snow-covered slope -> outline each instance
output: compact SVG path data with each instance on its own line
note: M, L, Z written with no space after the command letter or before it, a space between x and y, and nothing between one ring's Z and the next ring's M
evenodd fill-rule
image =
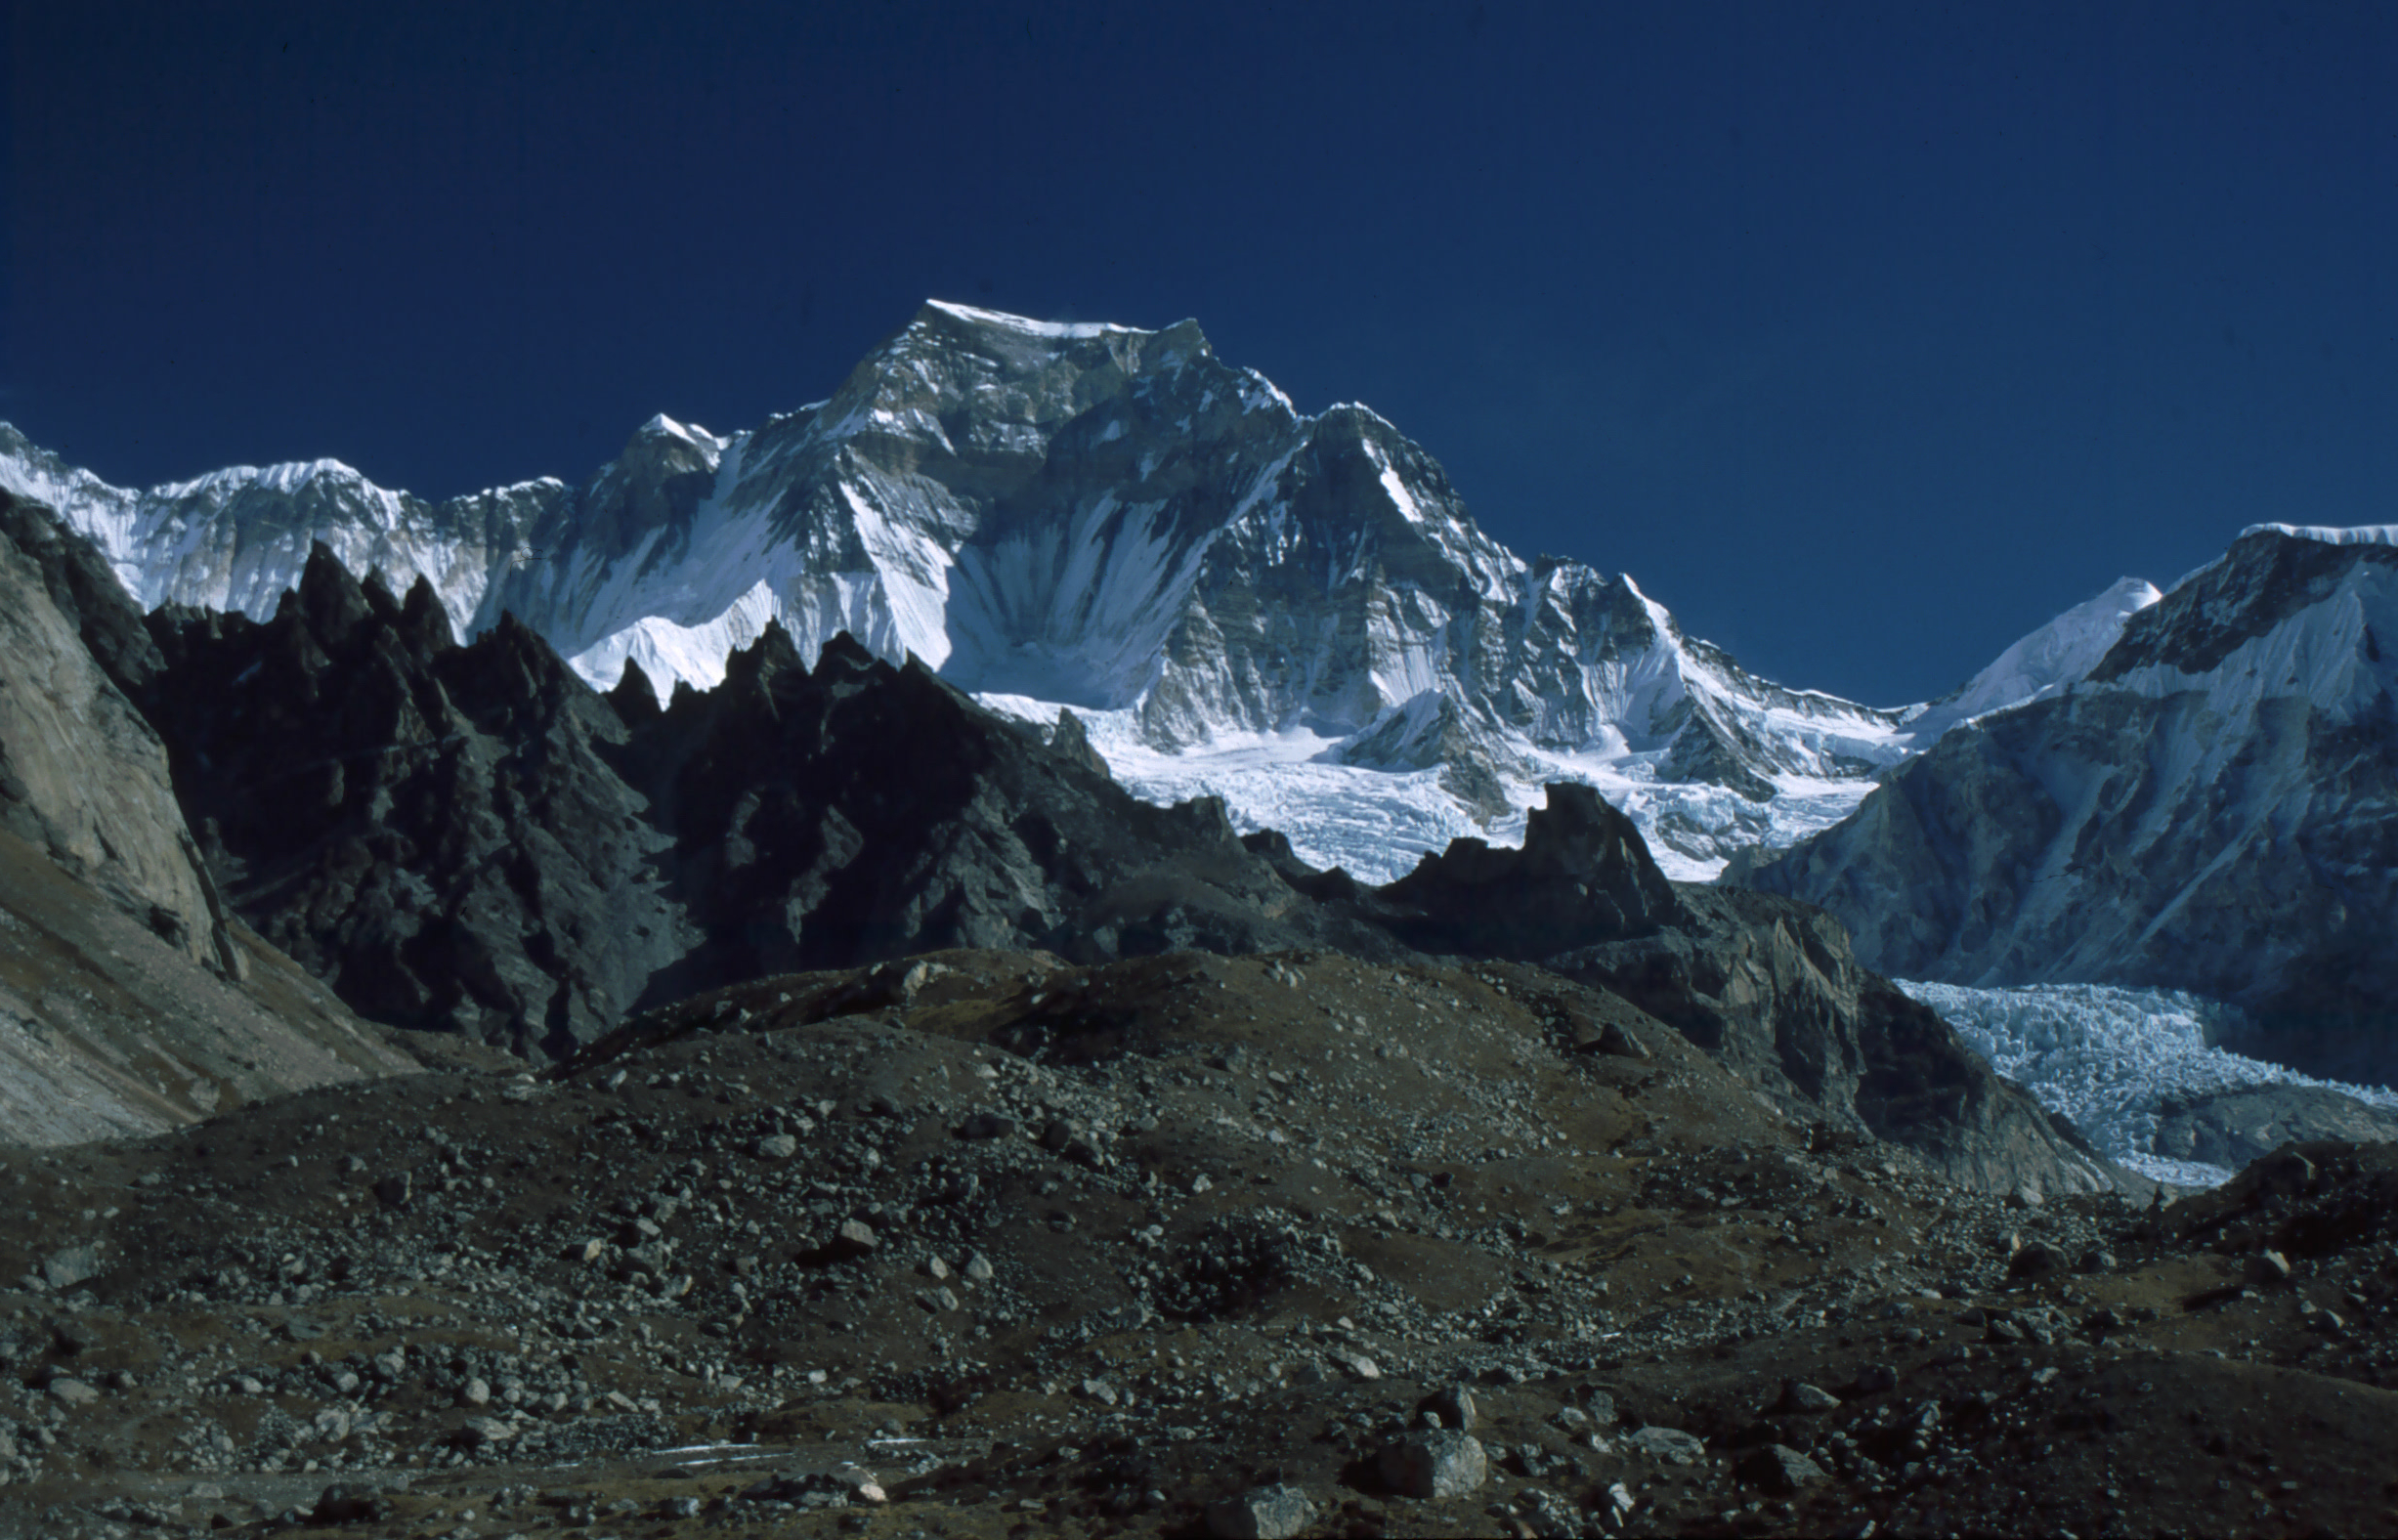
M137 597L270 614L321 538L354 571L379 567L398 587L426 578L463 634L514 611L603 687L634 662L661 690L718 681L726 655L778 619L809 655L839 630L894 661L911 652L992 703L1039 719L1072 706L1128 784L1154 796L1217 791L1245 824L1284 827L1304 855L1381 879L1463 832L1514 837L1545 779L1589 780L1634 815L1675 876L1711 877L1737 848L1787 844L1847 815L1880 772L1959 718L2051 687L2137 605L2121 586L2034 634L1950 702L1887 711L1770 683L1682 629L1628 577L1553 559L1525 562L1481 532L1431 456L1363 406L1305 414L1259 373L1220 362L1194 322L1153 330L1044 322L929 302L821 404L725 437L659 415L581 487L545 479L435 504L377 487L338 462L236 469L141 492L110 488L0 429L0 483L50 502L97 541Z
M2048 698L1961 724L1894 774L1847 821L1752 873L1756 885L1821 903L1849 923L1867 962L1891 974L1971 985L2077 982L2176 986L2246 1005L2254 1025L2248 1050L2323 1073L2381 1079L2398 1070L2398 549L2384 530L2325 531L2262 525L2244 533L2223 556L2130 617L2118 640L2080 681Z
M2124 578L2088 601L2071 609L2014 643L1959 690L1928 705L1907 722L1912 744L1924 748L1959 722L2059 694L2083 678L2116 643L2131 617L2162 599L2162 592L2145 579Z

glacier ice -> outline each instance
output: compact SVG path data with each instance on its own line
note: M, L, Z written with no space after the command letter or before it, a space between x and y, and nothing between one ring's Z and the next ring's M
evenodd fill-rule
M2164 1158L2156 1152L2160 1105L2171 1098L2272 1084L2327 1088L2375 1106L2398 1108L2398 1091L2327 1082L2210 1046L2207 1039L2238 1023L2236 1008L2178 991L2095 985L2039 985L1993 989L1898 979L1899 988L1934 1009L2000 1073L2024 1085L2049 1109L2069 1119L2105 1154L2144 1176L2185 1186L2212 1186L2235 1175L2220 1166Z

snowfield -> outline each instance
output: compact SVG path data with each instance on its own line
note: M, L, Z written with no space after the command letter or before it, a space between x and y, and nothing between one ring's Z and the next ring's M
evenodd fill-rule
M2086 985L2044 985L1993 990L1899 980L1899 987L1945 1017L1998 1072L2028 1087L2045 1107L2068 1118L2106 1155L2152 1178L2187 1186L2216 1186L2236 1174L2219 1166L2162 1158L2156 1153L2159 1106L2170 1098L2271 1084L2327 1088L2375 1106L2398 1108L2398 1091L2321 1081L2207 1045L2210 1027L2218 1030L2238 1019L2234 1008L2177 991Z

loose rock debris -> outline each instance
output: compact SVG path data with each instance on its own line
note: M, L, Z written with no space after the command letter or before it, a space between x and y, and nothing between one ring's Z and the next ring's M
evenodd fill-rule
M2036 1205L1950 1187L1901 1150L1792 1120L1665 1026L1633 1027L1646 1056L1583 1051L1557 1027L1578 988L1527 965L1381 967L1327 954L1163 957L1083 968L1038 954L953 952L922 960L905 999L828 1014L860 974L796 975L725 990L643 1019L545 1080L493 1061L288 1096L145 1140L0 1154L0 1532L28 1535L1537 1534L2386 1532L2398 1526L2390 1305L2398 1287L2398 1157L2386 1146L2314 1145L2279 1150L2226 1188L2160 1206L2101 1195Z

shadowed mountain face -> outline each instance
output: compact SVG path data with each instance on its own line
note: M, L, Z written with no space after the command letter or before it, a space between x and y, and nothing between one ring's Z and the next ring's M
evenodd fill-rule
M599 755L627 737L619 716L523 627L503 622L468 650L455 646L442 612L421 584L403 604L378 582L359 583L321 554L271 622L167 608L150 619L167 666L145 700L173 751L184 801L233 901L260 929L369 1016L398 1026L446 1030L527 1049L598 1032L691 944L650 860L664 843L642 820L645 804Z
M60 1143L152 1132L292 1089L414 1068L333 998L226 913L178 807L162 744L111 676L138 685L162 665L134 609L88 546L40 508L0 493L0 1142Z
M1962 984L2106 983L2189 989L2245 1006L2254 1028L2228 1046L2326 1076L2381 1082L2398 1064L2398 547L2381 533L2260 528L2245 533L2220 559L2131 619L2119 641L2070 692L1965 723L1887 778L1848 821L1757 867L1747 881L1826 907L1849 926L1868 962L1899 976Z
M396 1025L451 1030L539 1059L567 1057L645 1007L748 979L958 947L1044 951L1085 963L1189 949L1225 954L1314 948L1385 963L1432 953L1555 962L1627 994L1807 1119L1903 1139L1982 1186L2088 1190L2112 1179L2068 1132L1973 1059L1946 1025L1857 966L1836 924L1803 906L1759 898L1731 909L1664 880L1631 822L1583 788L1556 787L1520 852L1463 839L1386 889L1305 867L1274 837L1237 838L1218 802L1154 807L1116 786L1069 719L1049 736L989 712L919 664L896 667L836 635L811 668L778 625L733 658L720 687L677 690L664 707L638 671L604 698L513 621L459 647L425 584L400 600L321 553L271 621L165 609L150 621L164 665L144 693L172 749L179 783L234 905L364 1014Z
M1335 943L1375 956L1400 950L1383 934L1295 901L1267 863L1244 850L1213 803L1162 809L1132 799L1072 741L1054 749L917 667L895 668L837 637L811 672L779 625L732 659L725 684L704 694L682 689L663 710L638 674L606 698L587 687L536 636L508 620L460 647L425 584L398 600L376 579L360 584L322 550L271 621L166 608L151 620L166 669L145 696L171 746L186 800L236 906L364 1013L399 1026L454 1031L541 1059L599 1037L635 1006L743 978L955 945L1047 946L1073 955Z

